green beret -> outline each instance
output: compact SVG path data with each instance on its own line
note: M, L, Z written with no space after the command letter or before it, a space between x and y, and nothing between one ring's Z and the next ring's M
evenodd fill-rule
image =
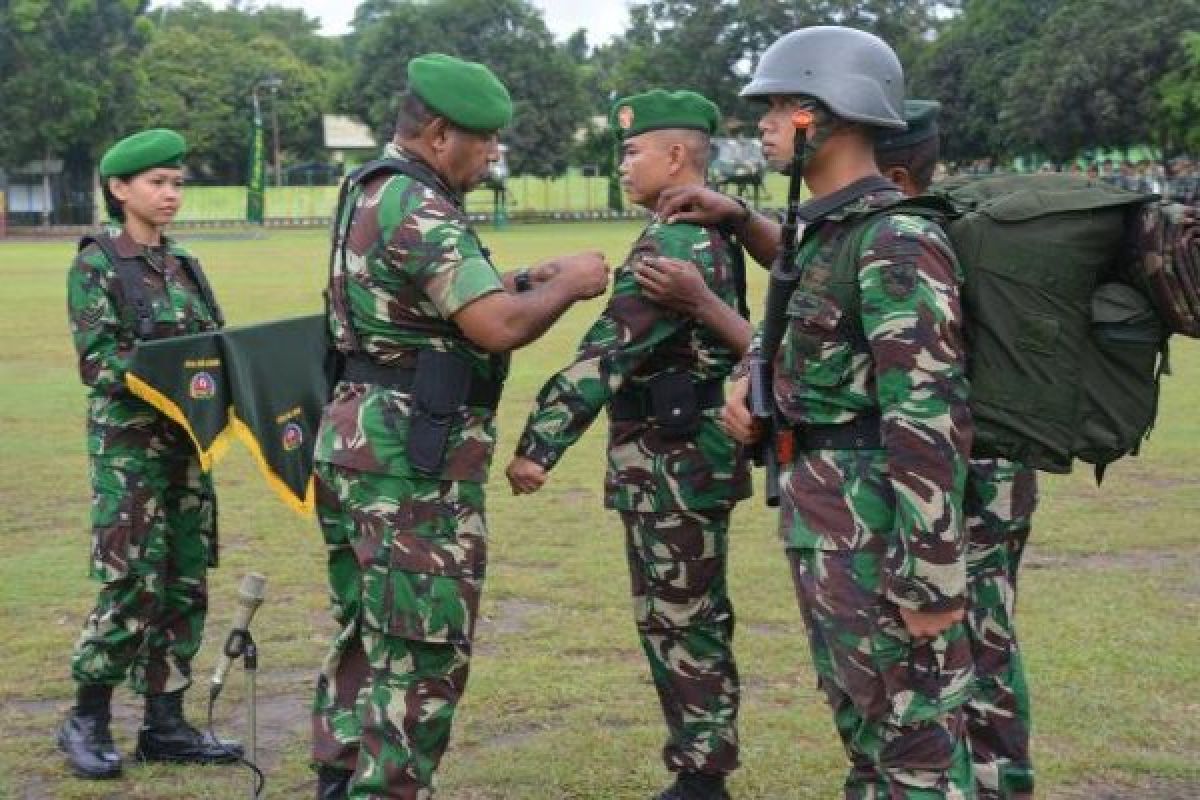
M429 108L460 127L475 131L494 131L504 127L511 121L513 113L512 101L507 89L487 66L438 53L432 53L413 58L407 65L408 86Z
M711 135L716 132L720 116L717 106L701 95L690 91L679 91L671 92L661 89L654 89L647 92L623 98L615 103L610 114L610 124L620 140L624 140L648 131L664 129L687 129L698 130Z
M937 117L940 110L940 104L934 101L918 100L906 100L904 108L904 116L908 127L904 130L881 130L876 139L876 151L884 151L902 149L936 137L938 133Z
M180 167L187 150L186 141L181 135L171 129L150 129L133 134L117 142L102 157L99 168L101 179L130 176L155 167Z

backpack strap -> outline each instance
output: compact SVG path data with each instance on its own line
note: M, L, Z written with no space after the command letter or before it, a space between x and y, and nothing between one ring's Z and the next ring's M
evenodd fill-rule
M225 321L222 311L216 300L215 295L208 280L197 259L189 254L185 255L174 255L180 262L184 270L198 289L218 328L224 327Z
M714 235L719 241L725 245L730 256L730 268L734 284L738 312L744 319L749 319L750 315L747 299L747 279L746 274L745 251L740 241L732 231L723 227L710 228L710 235Z
M90 245L95 244L104 254L114 268L124 301L133 308L135 315L135 338L140 340L153 338L154 326L153 310L143 280L143 262L141 258L123 258L118 255L111 235L106 232L84 235L78 243L78 251L82 251Z

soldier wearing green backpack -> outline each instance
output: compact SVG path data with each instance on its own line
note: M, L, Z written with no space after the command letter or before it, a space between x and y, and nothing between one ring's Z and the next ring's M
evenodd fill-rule
M838 27L817 27L789 33L767 49L743 94L769 103L759 126L768 160L807 182L814 200L790 209L783 233L770 220L746 211L727 217L759 263L775 262L766 321L748 352L747 368L768 364L775 372L766 385L775 402L776 435L769 441L781 464L781 532L790 562L816 670L852 764L844 785L846 798L878 798L881 787L890 798L948 798L974 795L963 708L973 682L969 639L963 619L966 602L966 540L962 510L972 429L968 410L959 268L947 237L936 222L915 214L872 214L904 199L898 189L881 177L874 161L874 138L879 129L903 129L903 71L891 48L869 33ZM750 385L743 377L731 390L723 418L734 438L755 443L766 433L746 407ZM712 205L693 190L662 199L657 210L670 221L702 221ZM858 265L853 291L830 280L839 256ZM793 238L797 218L805 220L804 234ZM872 217L867 231L858 230L862 217Z

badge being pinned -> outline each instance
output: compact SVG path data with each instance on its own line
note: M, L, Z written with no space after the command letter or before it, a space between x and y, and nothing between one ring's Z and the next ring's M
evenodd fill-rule
M634 111L632 106L626 105L620 108L617 113L617 118L618 126L623 130L627 130L632 127L634 120Z

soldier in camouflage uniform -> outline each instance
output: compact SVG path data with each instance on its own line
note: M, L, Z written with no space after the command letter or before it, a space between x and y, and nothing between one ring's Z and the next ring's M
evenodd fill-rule
M723 778L737 766L739 681L732 651L734 616L726 585L729 519L734 503L750 495L748 471L737 446L717 424L723 384L737 358L710 330L645 299L634 280L633 266L648 257L678 257L695 265L718 298L733 309L745 303L731 244L717 228L654 222L642 232L618 274L608 306L580 343L574 362L546 383L529 418L508 473L515 492L536 491L552 468L606 406L611 416L604 504L619 511L625 530L636 622L670 735L662 755L668 769L678 775L659 800L704 800L727 797ZM657 90L620 100L613 109L613 125L623 145L622 180L632 201L652 209L661 191L670 186L703 185L709 145L719 117L716 107L695 93Z
M801 235L793 265L801 277L784 301L783 335L774 360L774 396L787 448L781 448L782 515L780 524L818 675L852 765L844 785L846 798L966 798L974 796L963 709L973 678L969 636L963 621L966 598L966 544L963 499L972 429L967 404L958 267L945 234L929 220L909 215L876 213L903 197L880 178L872 150L877 129L902 128L903 73L894 53L880 39L860 31L828 27L803 29L782 37L766 51L743 95L762 98L771 104L760 123L765 154L776 167L790 167L794 137L802 136L806 182L814 194L814 218ZM734 220L751 254L769 264L783 248L777 224L731 205L726 197L682 191L660 201L659 216L681 220ZM744 442L758 441L764 431L747 410L748 379L737 380L722 416L731 433ZM749 361L769 345L759 333L747 354Z
M607 285L607 266L598 252L566 257L501 277L469 226L462 205L462 194L482 181L499 152L496 131L508 123L513 109L507 90L486 67L433 53L411 60L396 136L384 157L347 181L339 210L328 297L331 336L345 364L322 418L315 447L316 504L327 549L333 612L340 629L317 681L313 725L318 798L429 798L457 705L465 689L486 558L484 491L496 435L493 416L507 368L507 352L539 337L572 302L599 294Z
M975 689L964 707L976 789L980 800L1021 800L1033 796L1033 770L1029 747L1031 715L1028 689L1014 623L1018 571L1037 501L1036 470L1022 464L998 457L971 457L963 503L968 535L967 566L967 624L975 670ZM877 163L883 173L909 195L921 194L930 184L940 152L937 121L938 103L910 99L904 108L908 131L885 131L876 140Z
M176 132L158 129L140 132L112 146L99 165L110 214L123 229L85 238L67 277L67 306L82 379L89 388L87 440L92 491L92 577L103 583L95 607L86 621L72 660L72 675L77 685L77 702L58 733L58 741L76 775L93 779L118 777L122 766L109 729L112 689L128 677L134 690L146 697L146 720L138 736L137 757L147 760L204 763L235 761L241 749L209 740L182 718L182 692L191 684L191 663L201 643L207 606L206 571L216 557L216 495L185 430L130 393L124 382L136 341L211 331L220 325L220 315L201 271L189 253L161 233L180 207L184 141Z

